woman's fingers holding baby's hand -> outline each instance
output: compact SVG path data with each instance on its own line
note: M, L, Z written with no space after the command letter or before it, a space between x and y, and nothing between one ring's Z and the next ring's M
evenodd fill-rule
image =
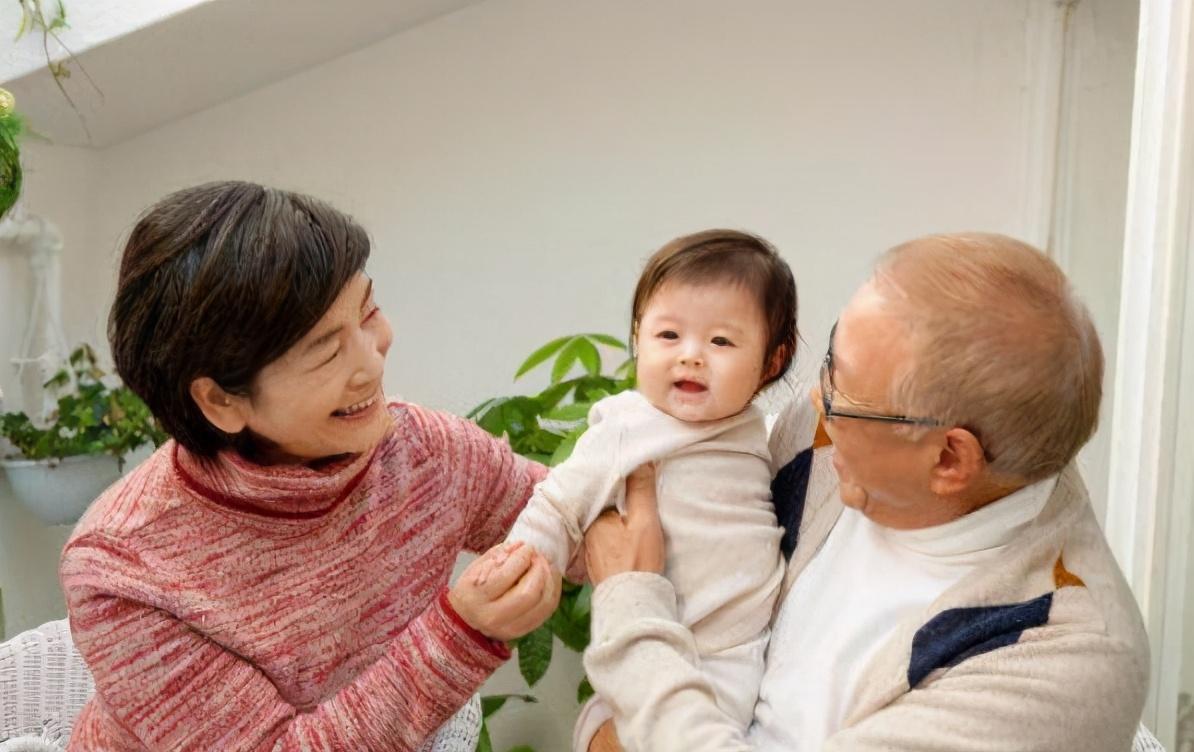
M448 597L450 605L468 625L491 638L506 639L499 634L503 618L500 610L495 608L495 602L509 591L531 567L533 550L521 543L496 545L469 564L449 592Z
M497 599L507 592L524 574L530 568L533 549L520 542L500 544L489 550L471 565L465 573L473 572L475 585L491 599Z
M507 619L506 628L510 639L524 635L539 627L551 614L559 603L561 580L559 573L552 569L546 558L535 552L531 566L521 580L497 603Z
M538 627L553 611L559 597L560 579L543 556L530 547L518 543L492 549L469 565L449 594L449 601L458 614L474 629L494 639L507 640L521 636Z

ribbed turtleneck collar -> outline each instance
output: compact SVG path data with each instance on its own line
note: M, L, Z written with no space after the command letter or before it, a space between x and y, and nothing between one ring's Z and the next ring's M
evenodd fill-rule
M308 519L320 517L331 511L352 493L363 477L371 462L374 452L348 456L316 468L305 465L260 465L231 450L222 451L212 458L197 456L176 443L173 449L174 465L182 481L194 492L218 504L237 511L284 519Z

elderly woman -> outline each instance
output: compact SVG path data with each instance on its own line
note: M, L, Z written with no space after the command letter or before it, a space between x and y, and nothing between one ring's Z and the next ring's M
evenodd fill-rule
M201 185L167 197L140 218L124 251L108 332L118 371L173 436L150 459L96 500L65 547L60 570L74 637L95 677L98 692L77 720L71 750L388 750L416 748L445 721L510 654L503 642L536 628L555 609L560 587L544 559L526 547L494 548L449 589L453 561L462 549L481 551L500 541L544 472L464 420L383 398L381 377L393 334L363 270L371 249L365 231L346 216L311 198L244 182Z

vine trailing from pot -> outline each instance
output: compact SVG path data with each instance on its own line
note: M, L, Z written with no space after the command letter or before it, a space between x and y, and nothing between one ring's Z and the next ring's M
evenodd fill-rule
M587 427L588 410L602 398L633 388L635 383L634 359L627 358L610 373L603 372L602 347L626 354L628 346L620 340L607 334L579 334L560 337L535 350L516 371L515 380L551 362L549 385L536 395L496 397L481 403L467 415L493 435L506 438L514 452L552 467L566 459ZM542 626L514 642L520 674L531 688L544 676L551 663L555 638L572 651L582 652L589 643L592 586L564 582L559 607ZM527 694L482 696L483 725L476 752L493 752L487 720L510 700L536 703L538 698ZM594 693L587 679L581 676L577 687L576 700L581 704ZM518 746L507 752L535 752L528 746ZM579 375L566 378L579 369Z
M66 83L72 76L72 66L80 72L102 101L103 93L81 62L60 37L59 32L69 27L66 5L60 0L56 4L56 10L47 14L48 1L43 0L17 0L21 8L21 19L13 41L18 41L27 34L40 34L41 49L46 61L46 67L59 91L79 121L89 143L92 139L83 113L66 88ZM58 45L65 54L65 59L55 60L51 48L51 41Z

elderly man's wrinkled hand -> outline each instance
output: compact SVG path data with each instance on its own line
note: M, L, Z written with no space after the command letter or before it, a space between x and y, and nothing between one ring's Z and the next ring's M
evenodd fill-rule
M449 602L465 622L480 633L497 640L511 640L531 632L543 623L557 607L560 595L561 577L541 554L519 541L496 546L469 564L449 593Z
M595 585L614 575L631 571L663 573L666 553L657 505L654 468L648 465L639 468L627 479L626 514L622 516L612 509L604 513L586 530L584 546L587 570L590 581Z
M591 740L588 748L588 752L624 752L617 735L612 720L603 723Z

